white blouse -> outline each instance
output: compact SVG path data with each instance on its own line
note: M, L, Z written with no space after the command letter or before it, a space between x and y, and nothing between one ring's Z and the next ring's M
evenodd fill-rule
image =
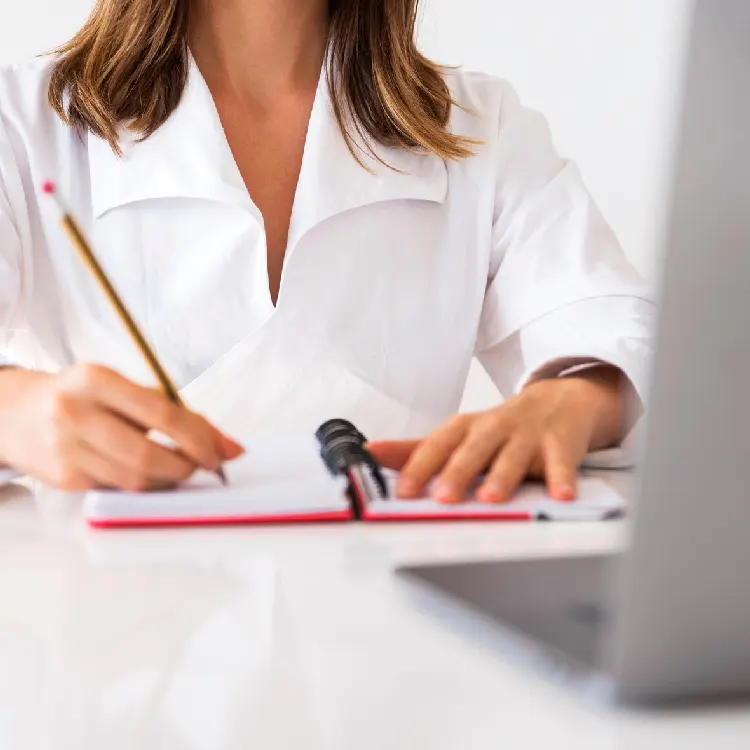
M599 360L621 367L642 393L653 311L643 283L591 199L575 166L556 155L545 119L522 106L509 84L484 75L452 70L445 74L456 101L451 130L482 141L472 159L446 163L436 157L376 147L389 169L366 157L367 172L349 153L333 117L325 84L321 81L311 117L293 209L277 307L269 294L263 219L244 186L207 87L194 64L179 108L158 132L142 143L123 133L124 158L118 158L101 139L69 130L46 104L50 59L0 70L0 345L8 362L53 370L83 361L103 363L142 383L154 382L116 316L62 233L55 209L38 191L42 181L53 179L90 239L103 265L190 405L242 440L263 433L309 431L329 417L348 417L372 438L420 436L457 411L472 357L477 356L504 395L510 396L534 376L552 376L577 363Z

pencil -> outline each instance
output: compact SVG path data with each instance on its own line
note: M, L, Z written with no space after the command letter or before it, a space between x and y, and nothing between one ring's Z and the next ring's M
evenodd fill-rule
M88 242L58 192L54 183L47 181L42 186L43 192L54 200L61 214L61 226L84 263L93 275L158 381L161 388L171 402L182 408L186 408L176 387L172 382L102 268ZM226 475L221 465L215 472L223 484L227 484Z

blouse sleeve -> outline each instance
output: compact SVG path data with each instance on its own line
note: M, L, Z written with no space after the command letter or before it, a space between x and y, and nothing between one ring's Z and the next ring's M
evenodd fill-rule
M510 86L504 96L495 162L497 169L490 271L479 329L476 355L503 395L509 398L534 379L555 377L576 367L599 363L612 364L625 372L644 402L654 314L654 308L645 281L627 259L610 228L590 196L575 165L560 158L554 148L547 122L538 114L523 107Z
M0 113L0 367L10 364L4 356L15 329L18 319L21 290L21 243L14 219L10 201L10 190L20 190L20 181L10 141L5 130L1 111Z

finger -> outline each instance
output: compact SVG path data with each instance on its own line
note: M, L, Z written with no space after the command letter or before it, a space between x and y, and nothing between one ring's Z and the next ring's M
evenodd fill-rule
M510 501L520 485L528 474L535 452L534 445L517 439L508 443L501 451L482 485L477 491L476 496L481 502L492 503L502 503Z
M145 488L135 485L133 474L123 466L115 463L100 454L94 449L80 440L69 451L69 460L79 467L79 471L91 480L90 487L137 491Z
M230 460L234 455L225 456L222 441L217 440L215 430L205 418L182 407L173 404L164 398L161 408L154 413L151 429L164 434L173 440L183 454L199 465L212 471L218 469L223 460ZM237 451L233 449L232 455Z
M199 465L210 470L218 469L222 458L215 430L205 419L172 402L161 392L134 384L113 371L102 368L89 366L76 371L74 375L76 386L101 404L148 430L155 430L169 437L178 445L182 452Z
M545 468L545 476L549 494L552 498L560 501L569 502L575 500L577 496L577 474L578 462L564 440L558 436L549 436L545 441L542 449Z
M488 430L483 433L475 436L470 436L454 451L437 480L433 489L433 495L438 501L451 503L460 502L467 496L472 485L480 474L485 470L495 457L500 449L505 435L496 430Z
M217 442L223 459L227 461L231 461L236 459L245 454L245 449L240 443L221 432L215 426L210 425L212 431Z
M457 419L448 423L421 442L413 451L409 459L402 470L397 487L397 492L400 497L409 498L418 497L423 493L428 482L437 475L466 436L468 424L464 419Z
M383 468L399 471L404 467L419 444L419 441L413 440L411 441L400 441L378 442L371 443L367 445L367 449Z
M97 409L91 409L80 415L76 428L79 440L93 449L105 459L114 463L129 472L138 488L148 487L159 484L173 485L184 481L197 469L196 464L181 453L161 445L148 438L146 434L113 413Z

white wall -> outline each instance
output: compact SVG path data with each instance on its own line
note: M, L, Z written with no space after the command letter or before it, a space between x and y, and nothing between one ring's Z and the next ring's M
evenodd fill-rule
M560 151L578 162L592 192L635 263L649 275L653 270L657 254L659 223L665 192L666 161L669 151L674 92L689 0L424 0L420 40L425 51L439 61L484 70L509 79L516 86L525 102L548 115ZM91 0L0 0L0 63L21 59L56 46L80 25L91 6ZM464 408L482 408L498 396L482 372L473 372Z
M20 2L13 0L0 0L0 64L16 62L55 48L71 36L84 21L93 4L93 0L24 0Z

